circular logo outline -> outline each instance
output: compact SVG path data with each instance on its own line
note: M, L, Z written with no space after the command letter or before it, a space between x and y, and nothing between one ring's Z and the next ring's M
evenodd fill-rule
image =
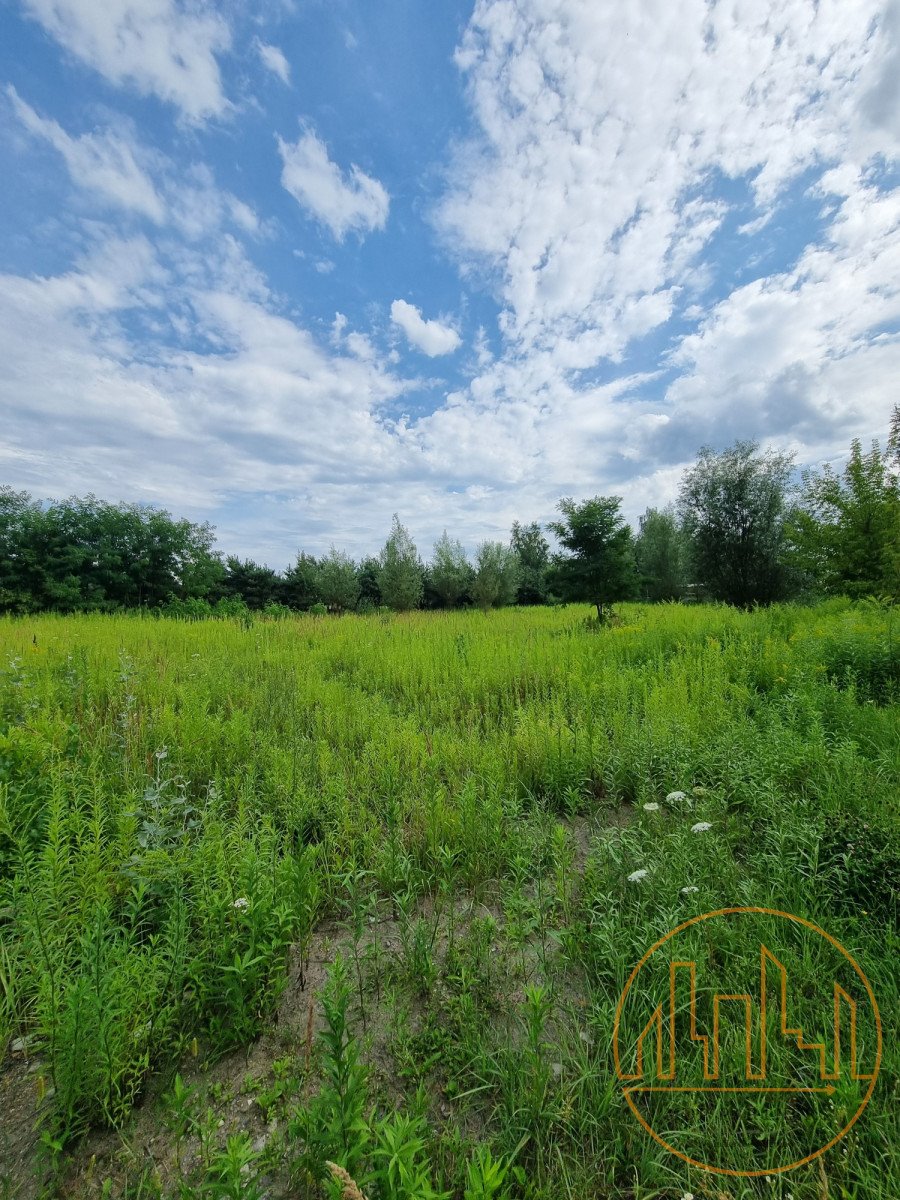
M743 913L754 913L779 917L804 926L825 939L849 962L865 989L874 1017L876 1029L876 1054L869 1085L855 1113L845 1126L827 1143L812 1153L787 1165L755 1170L736 1169L712 1165L693 1158L669 1144L652 1127L640 1112L626 1087L624 1093L629 1106L643 1128L665 1149L689 1164L712 1173L740 1177L756 1177L786 1173L815 1160L828 1151L847 1134L862 1114L872 1096L878 1077L882 1058L883 1034L880 1011L871 985L865 973L848 950L829 933L808 919L777 909L759 906L732 906L697 915L681 923L656 941L644 954L633 969L621 993L616 1007L613 1030L613 1051L616 1074L621 1083L626 1076L622 1069L619 1051L619 1033L623 1007L632 985L646 963L666 942L690 926L709 919Z

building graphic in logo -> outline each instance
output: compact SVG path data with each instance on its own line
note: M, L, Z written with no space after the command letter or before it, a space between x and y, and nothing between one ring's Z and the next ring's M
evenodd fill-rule
M729 908L697 916L673 929L648 950L632 972L617 1005L613 1044L616 1070L629 1106L645 1130L668 1150L695 1166L729 1175L769 1175L793 1169L819 1156L844 1136L860 1116L874 1089L881 1056L881 1022L872 988L856 961L835 939L810 921L769 908ZM747 1128L744 1161L721 1161L728 1148L711 1144L724 1123L703 1120L715 1110L728 1126ZM781 1129L801 1128L818 1142L799 1156L777 1140ZM736 975L741 987L722 988L718 982Z

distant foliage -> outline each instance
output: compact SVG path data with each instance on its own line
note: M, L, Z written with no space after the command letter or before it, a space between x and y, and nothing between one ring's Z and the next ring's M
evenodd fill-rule
M681 487L679 506L685 532L689 538L691 562L695 579L704 583L712 598L743 607L785 599L792 589L787 557L788 491L794 456L760 452L757 442L739 441L719 454L707 447L701 450L697 463L686 472Z
M623 519L619 497L559 501L562 518L543 527L561 543L554 555L540 524L513 522L509 543L482 542L472 563L462 542L444 529L426 566L397 513L382 552L355 561L334 547L321 560L302 551L283 573L261 563L215 552L213 527L176 519L154 507L106 503L91 496L42 505L25 492L0 485L0 613L150 608L184 619L257 613L283 617L289 612L351 612L544 604L588 600L602 620L611 602L637 596L649 602L720 600L743 608L789 599L813 600L827 594L900 600L900 406L896 406L884 451L876 441L868 453L854 440L844 471L807 472L799 489L792 481L793 456L761 451L755 442L739 441L719 452L705 447L682 478L678 505L645 510L635 535Z
M2 486L0 490L0 611L25 612L53 609L61 611L105 610L165 604L172 595L181 599L208 596L224 576L221 562L212 549L214 534L211 526L173 519L168 512L148 506L105 503L93 496L74 498L43 507L26 493Z
M320 561L317 576L317 589L322 601L329 611L340 612L351 610L356 606L359 596L359 583L354 563L348 555L332 546L328 554Z
M280 582L279 593L280 601L293 610L306 611L319 600L318 577L319 566L315 557L301 552L294 563L284 573Z
M549 525L565 550L554 559L553 585L564 599L589 602L596 607L598 620L603 622L608 608L613 602L629 598L635 594L637 583L632 532L620 513L621 499L615 496L603 497L598 496L579 504L569 498L562 499L558 506L563 519Z
M471 586L471 592L474 603L484 609L508 605L514 602L518 577L518 567L516 557L513 550L499 542L485 541L480 544L476 553L475 573Z
M435 544L428 577L428 581L441 607L454 608L459 604L470 589L474 576L474 571L468 560L461 542L455 539L451 539L446 530Z
M857 439L853 442L849 460L840 475L827 465L821 473L805 473L801 504L795 516L792 533L798 557L805 570L817 580L824 591L857 597L882 594L900 597L900 428L895 414L894 430L884 453L876 441L866 454Z
M550 564L550 547L537 522L524 525L515 520L512 525L510 544L517 561L517 579L516 602L524 605L545 604L550 598L548 579Z
M400 523L399 517L395 513L391 532L380 554L377 581L383 603L397 612L417 608L421 602L423 591L423 568L416 549L407 529Z
M662 509L649 508L640 519L638 535L635 540L635 557L641 597L650 601L662 601L683 599L688 581L688 566L689 544L684 530L679 523L673 505Z

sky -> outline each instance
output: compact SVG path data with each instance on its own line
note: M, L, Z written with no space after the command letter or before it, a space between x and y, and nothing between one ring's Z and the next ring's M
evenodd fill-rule
M548 522L561 496L620 495L628 518L676 498L681 475L703 445L722 448L740 437L795 454L798 468L842 460L852 438L885 438L900 376L900 0L439 0L264 0L256 4L145 0L3 0L0 4L0 481L43 498L92 493L110 501L149 503L216 526L222 549L282 568L301 551L378 552L396 511L426 558L444 528L467 545L507 537L512 520Z

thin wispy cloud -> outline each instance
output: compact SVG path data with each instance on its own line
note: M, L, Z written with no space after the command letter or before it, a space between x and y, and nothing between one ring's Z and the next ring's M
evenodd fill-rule
M156 222L163 222L165 215L165 206L146 171L137 163L134 149L127 140L107 130L94 131L75 137L70 136L56 120L43 118L19 96L14 87L8 85L6 92L15 116L30 133L50 144L62 156L74 182L81 187L101 195L116 205L138 212Z
M271 73L275 75L286 85L290 85L290 67L287 59L281 49L276 46L257 40L256 45L257 51L263 64Z

